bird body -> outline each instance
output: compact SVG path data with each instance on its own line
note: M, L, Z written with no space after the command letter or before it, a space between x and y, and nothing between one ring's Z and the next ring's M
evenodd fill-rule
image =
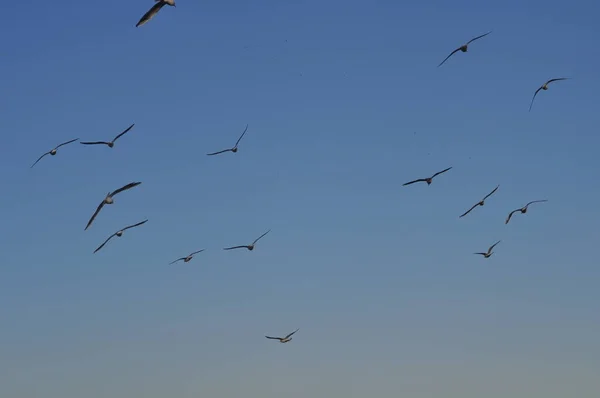
M245 248L250 251L254 250L255 244L263 237L268 234L271 230L268 230L268 231L261 235L261 236L254 240L252 244L248 245L242 245L224 248L223 250L230 250L242 248Z
M530 205L534 203L538 203L547 202L547 200L537 200L527 203L524 207L511 211L509 214L505 222L505 224L508 224L511 218L514 213L519 212L522 214L526 214L529 206Z
M153 0L157 3L149 9L141 18L136 25L136 27L142 26L150 20L166 5L176 7L175 0Z
M145 224L148 220L147 219L143 221L132 225L130 225L116 232L106 239L99 247L95 249L94 253L95 253L102 249L113 237L118 236L116 237L121 237L126 230Z
M96 217L104 206L105 205L109 205L114 203L113 197L121 192L132 188L136 186L141 184L141 182L132 182L112 192L109 192L99 205L94 213L88 222L84 230L87 230L93 222Z
M281 343L286 343L292 340L292 338L291 336L296 333L299 329L296 329L294 332L290 333L284 337L278 337L264 336L268 339L280 340L278 341Z

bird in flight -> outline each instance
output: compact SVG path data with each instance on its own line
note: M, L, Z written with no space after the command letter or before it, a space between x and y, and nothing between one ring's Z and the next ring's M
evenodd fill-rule
M291 336L296 333L299 329L296 329L294 332L290 333L286 336L282 338L283 337L278 337L264 336L268 339L280 340L278 341L281 343L286 343L292 340L292 338Z
M121 237L126 230L145 224L148 220L147 219L143 221L126 227L118 231L113 234L102 243L99 247L95 249L94 253L95 253L102 249L108 241L114 237L114 236Z
M493 249L497 244L501 242L500 240L496 242L496 243L489 247L487 252L483 253L484 252L474 253L475 254L483 255L485 259L486 258L489 258L493 253L492 251Z
M423 178L417 179L413 181L408 182L403 184L403 186L406 186L414 183L421 182L426 182L429 186L432 182L433 178L441 174L446 172L451 169L453 168L451 167L436 173L432 176L428 178Z
M534 101L537 95L540 90L544 90L544 91L548 90L548 86L551 82L565 80L569 79L567 78L553 78L555 79L551 79L546 82L536 90L533 96L530 106L529 111L531 111Z
M487 195L480 201L474 205L468 210L466 212L459 216L460 219L469 213L475 208L478 206L484 206L485 200L492 195L498 190L499 186L499 185L495 188Z
M222 150L217 152L206 154L209 156L215 155L223 153L230 151L234 153L236 153L238 150L238 145L242 138L245 134L248 128L248 125L246 125L245 129L241 135L238 139L236 143L233 148Z
M534 203L548 202L546 201L548 200L537 200L527 203L524 207L511 211L513 212L510 212L505 222L505 224L508 224L512 216L515 212L520 212L523 214L525 214L527 212L528 208L528 206Z
M69 144L78 140L78 138L76 139L70 140L66 142L60 144L51 150L45 153L38 158L30 168L32 168L44 157L49 154L52 156L56 155L58 148L59 148L65 145Z
M261 236L254 240L252 244L248 245L243 245L225 248L222 250L230 250L234 249L245 248L251 251L254 250L254 247L257 242L263 237L268 234L271 230L268 230L268 231L261 235Z
M95 145L102 144L106 145L110 148L113 148L115 141L125 134L131 130L134 126L134 124L133 124L130 126L125 130L116 136L112 141L108 142L103 141L89 142L80 142L80 144L87 145Z
M196 254L203 252L206 249L203 249L192 253L185 257L180 258L168 264L170 265L182 260L186 263L192 260L193 256Z
M474 41L484 37L490 34L492 32L491 31L476 37L472 39L465 44L459 47L450 53L438 66L439 67L443 64L453 55L460 50L463 53L468 51L468 45Z
M141 184L141 182L132 182L112 192L109 192L107 195L99 205L94 213L88 222L84 230L88 229L96 217L105 204L113 204L114 202L113 197L119 193L128 190Z
M136 27L138 27L146 23L151 19L160 11L163 6L167 5L171 6L176 7L175 0L154 0L156 3L149 11L145 13L136 25Z

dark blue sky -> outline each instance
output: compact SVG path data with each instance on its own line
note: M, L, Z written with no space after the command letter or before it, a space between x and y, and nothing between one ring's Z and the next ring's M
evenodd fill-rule
M529 398L597 397L600 348L598 240L600 184L598 93L600 89L598 2L589 1L420 2L370 1L180 1L137 29L134 24L154 3L150 0L61 1L24 0L6 3L1 14L0 116L4 152L0 159L0 365L0 395L13 398L194 397L376 397ZM42 153L69 139L109 140L132 123L136 126L111 149L73 144L29 167ZM84 226L105 194L131 181L144 182L105 207L89 230ZM91 252L117 229L149 218L148 223L111 241L97 254ZM436 68L448 53L471 38L493 29L492 33ZM222 247L249 243L269 228L273 229L252 251L222 251ZM249 128L237 152L207 158L206 153L232 146L247 123ZM550 77L570 77L539 94L531 112L527 111L534 91ZM535 199L549 199L504 225L507 213ZM430 186L401 184L452 166ZM457 217L500 183L498 192L465 218ZM283 346L262 336L286 334L300 327L292 342ZM166 264L200 248L207 248L188 263ZM472 255L501 239L491 259Z

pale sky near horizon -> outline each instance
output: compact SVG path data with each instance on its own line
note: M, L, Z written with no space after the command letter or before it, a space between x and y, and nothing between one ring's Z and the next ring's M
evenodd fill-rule
M24 0L5 4L0 23L4 39L0 53L0 129L4 135L0 174L4 189L0 203L0 396L10 398L221 397L276 398L324 397L491 398L595 398L600 396L600 270L596 253L600 220L600 170L597 95L600 91L599 4L593 1L434 1L405 4L393 1L177 1L177 7L164 7L152 21L136 29L135 23L154 3L150 0L92 2ZM109 140L132 123L136 126L112 148L71 144L29 168L42 153L69 139ZM85 224L106 193L134 180L143 184L114 198L86 232ZM117 229L149 218L146 224L110 241L99 253L91 252ZM448 53L476 35L492 32L437 68ZM570 77L539 93L531 112L527 112L534 90L553 77ZM507 226L503 222L510 211L536 199L549 199L514 217ZM254 251L222 251L225 246L247 244L269 229ZM233 145L247 124L249 128L236 154L205 155ZM498 192L465 218L457 217L500 183ZM431 184L401 184L453 166ZM288 345L266 339L264 335L284 335L300 327ZM502 239L489 260L473 255ZM190 263L167 263L205 247Z

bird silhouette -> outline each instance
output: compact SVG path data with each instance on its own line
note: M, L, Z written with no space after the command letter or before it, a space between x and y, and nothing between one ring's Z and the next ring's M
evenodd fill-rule
M405 186L413 184L419 182L426 182L429 186L432 182L433 178L441 174L446 172L451 169L453 168L451 167L436 173L432 176L427 178L422 178L411 181L403 184L403 186Z
M148 220L147 219L143 221L126 227L116 232L106 239L94 252L95 253L102 249L106 244L109 240L116 236L121 237L126 230L145 224Z
M121 192L128 190L132 188L141 184L141 182L132 182L112 192L109 192L103 200L99 205L94 213L88 222L84 230L88 229L102 208L107 204L113 204L114 202L113 197Z
M247 124L243 132L236 142L234 146L231 148L212 153L206 154L209 156L211 156L227 152L230 152L228 151L235 153L238 151L238 145L241 140L245 134L248 128L248 126Z
M456 49L449 54L438 66L439 67L443 64L453 55L457 52L459 51L463 52L463 53L468 51L468 45L473 42L490 34L491 32L491 31L476 37L472 39L466 43Z
M157 3L149 9L141 18L136 25L136 27L142 26L155 16L162 8L163 6L167 5L171 6L176 7L175 0L153 0Z
M497 191L499 187L499 185L495 188L487 195L480 201L474 205L468 210L466 212L459 216L460 219L469 213L475 208L479 206L484 206L485 202L485 200Z
M58 148L59 148L65 145L69 144L78 140L78 138L76 139L70 140L66 142L64 142L56 146L56 147L40 156L32 165L30 168L33 168L41 159L47 155L51 155L52 156L56 155Z
M122 136L128 132L133 128L135 124L133 124L116 136L112 141L108 142L103 141L89 142L80 142L80 144L87 145L97 145L102 144L106 145L110 148L114 148L114 143Z
M263 237L268 234L271 230L268 230L268 231L261 235L261 236L254 240L252 244L248 245L243 245L225 248L222 250L230 250L234 249L245 248L251 251L254 250L254 247L257 242Z
M489 258L493 253L492 251L495 246L502 241L498 240L496 243L489 247L487 252L483 252L473 253L476 254L483 255L485 259L486 258Z
M531 111L534 101L537 95L540 90L544 90L544 91L548 90L548 85L551 83L557 81L566 80L569 78L553 78L555 79L551 79L546 82L536 90L534 94L530 104L529 111Z
M290 333L284 337L278 337L264 336L268 339L280 340L278 341L281 343L286 343L292 340L292 338L291 336L296 333L299 329L296 329L294 332Z
M186 263L190 261L192 261L191 260L195 254L197 254L202 252L206 249L201 249L203 250L196 251L192 253L191 252L188 256L180 258L169 263L169 265L170 265L182 260Z
M529 205L533 204L534 203L538 203L547 202L547 200L536 200L528 203L523 207L512 211L509 214L505 222L505 224L508 224L512 216L515 212L521 212L519 213L524 214L527 212Z

